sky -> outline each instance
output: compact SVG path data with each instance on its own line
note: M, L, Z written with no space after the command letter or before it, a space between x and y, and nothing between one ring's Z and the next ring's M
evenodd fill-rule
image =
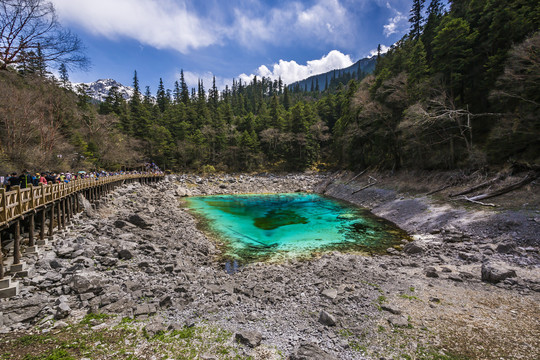
M198 0L52 0L61 24L79 36L83 42L92 65L88 71L72 71L69 75L71 82L90 82L100 79L112 78L127 86L132 85L135 69L143 89L148 85L154 94L161 78L167 88L173 89L174 81L179 79L181 68L189 87L195 87L199 78L203 79L206 90L210 87L213 75L220 90L234 78L248 81L255 75L276 79L280 76L286 84L334 69L348 67L359 59L375 54L378 43L385 49L400 39L409 30L408 17L413 0Z

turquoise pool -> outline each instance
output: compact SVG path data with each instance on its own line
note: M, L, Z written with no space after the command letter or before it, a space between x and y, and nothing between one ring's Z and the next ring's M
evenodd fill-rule
M285 257L309 255L326 251L357 251L369 253L381 252L409 236L390 222L375 216L367 210L315 194L305 193L289 193L282 194L226 195L195 197L187 198L187 205L200 220L203 230L209 232L223 244L224 257L244 263L255 261L279 259Z

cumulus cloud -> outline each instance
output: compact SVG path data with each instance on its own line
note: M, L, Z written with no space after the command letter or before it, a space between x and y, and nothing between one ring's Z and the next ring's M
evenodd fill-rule
M393 34L397 33L401 33L406 31L408 27L408 19L406 15L399 11L395 9L387 1L386 7L391 10L394 14L394 16L388 19L388 24L383 25L383 34L387 37Z
M220 38L218 29L213 28L196 14L186 8L185 4L169 0L152 1L148 0L96 0L90 1L52 0L62 21L79 25L83 27L94 34L113 39L125 37L130 38L159 49L173 49L185 54L191 49L195 49L219 43Z
M385 45L381 44L381 55L387 52L391 48ZM378 51L377 48L370 50L368 57L372 57L377 55Z
M257 69L256 74L247 75L248 74L242 74L238 77L246 82L250 82L253 78L256 75L260 77L264 76L273 79L277 79L280 77L285 84L289 84L303 79L335 69L345 68L353 64L351 57L336 50L332 50L326 55L319 59L309 61L304 65L298 64L295 60L289 61L281 60L271 66L271 71L266 65L262 65Z

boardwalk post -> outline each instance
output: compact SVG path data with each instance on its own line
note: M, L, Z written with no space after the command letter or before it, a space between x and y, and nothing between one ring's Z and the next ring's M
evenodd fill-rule
M45 205L46 203L46 198L44 184L42 183L40 183L42 200L42 205Z
M54 225L55 211L54 212L55 205L56 204L52 203L50 209L50 218L49 227L49 231L48 235L50 240L54 239L53 238L54 229Z
M16 192L17 206L19 211L18 215L21 216L23 215L23 205L21 197L21 191L20 186L14 186Z
M20 250L20 221L18 218L15 222L14 244L13 252L13 256L14 260L13 259L13 264L16 265L20 264L21 255Z
M1 231L0 233L0 279L1 281L4 277L4 273L3 256L3 252L1 246L2 238Z
M0 202L1 200L0 207L0 212L1 210L0 217L0 225L2 222L6 222L8 221L7 216L7 205L6 192L4 188L0 188Z
M35 245L34 233L35 217L33 210L32 211L29 216L29 247L31 247Z
M40 225L41 223L40 230L40 242L43 243L45 239L45 225L46 215L46 211L45 206L41 211L41 218Z
M62 230L61 213L61 204L60 206L61 201L58 201L56 204L57 208L57 212L56 210L57 216L57 223L58 231L60 232Z
M61 219L62 229L65 229L66 225L66 219L65 202L65 198L61 200L59 206L60 204L61 212Z

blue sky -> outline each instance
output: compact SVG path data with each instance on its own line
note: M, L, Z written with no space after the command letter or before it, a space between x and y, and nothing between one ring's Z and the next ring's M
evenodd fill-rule
M161 77L167 87L171 89L182 68L189 86L195 86L198 78L202 78L207 89L211 84L211 78L215 74L219 88L232 82L232 78L248 78L254 75L276 78L280 76L288 83L336 68L345 67L362 58L370 55L379 43L387 47L401 38L408 30L408 18L412 0L300 0L294 1L274 0L69 0L51 0L55 6L61 23L79 36L85 44L92 66L88 72L75 71L69 75L72 82L90 82L102 78L112 78L126 85L132 85L133 71L137 70L142 88L148 84L154 93Z

